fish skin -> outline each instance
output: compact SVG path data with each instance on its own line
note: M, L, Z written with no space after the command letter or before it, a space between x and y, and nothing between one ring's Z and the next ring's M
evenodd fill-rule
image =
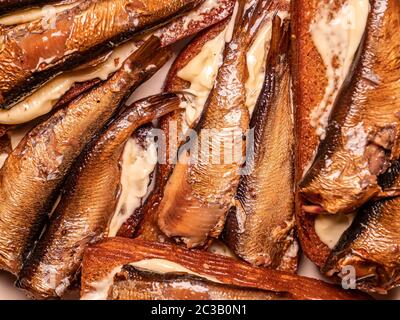
M40 19L27 24L18 25L5 31L0 38L0 108L9 108L17 101L60 72L68 70L106 52L113 47L145 30L167 22L172 19L202 3L203 0L120 0L87 0L80 5L64 12L57 14L54 20L54 27L45 23Z
M137 128L179 107L181 100L177 95L170 93L146 98L135 103L114 120L92 145L85 150L72 169L61 195L61 200L50 219L49 226L41 237L32 253L25 262L16 285L38 298L54 298L61 297L73 282L77 275L85 248L90 244L102 239L107 233L107 227L118 201L120 186L121 169L120 160L125 144Z
M400 224L400 197L393 197L372 202L367 204L361 208L349 229L347 229L340 239L338 243L332 251L323 269L324 272L331 276L336 275L340 276L341 270L345 267L354 267L357 280L357 288L367 292L385 294L391 289L397 287L400 283L400 236L399 232ZM400 186L400 162L396 161L387 172L381 178L384 189L385 190Z
M166 163L159 163L155 171L155 181L154 188L144 202L127 221L118 232L118 236L127 237L131 238L136 237L150 241L158 241L165 242L170 240L158 229L156 213L158 206L162 200L165 186L174 169L174 159L167 159ZM181 64L182 60L188 60L185 56L195 56L198 50L197 46L199 42L202 45L222 32L228 24L229 18L212 27L212 28L201 32L177 58L167 77L165 91L170 92L181 91L189 88L190 84L181 79L177 75L177 64ZM185 110L177 110L161 118L158 127L164 132L166 143L166 154L168 155L175 152L185 141L186 135L181 133L186 131L184 127L187 124L185 120ZM196 126L195 122L190 129ZM172 127L176 124L176 130ZM176 142L176 145L170 142ZM193 52L194 48L196 52Z
M271 300L275 298L282 298L283 296L276 293L261 290L229 285L225 285L207 280L198 276L168 273L164 275L138 270L129 265L123 267L122 271L114 276L114 281L109 290L108 296L108 300Z
M192 163L185 163L188 159L187 152L182 152L173 172L164 190L164 196L157 211L158 217L158 225L162 232L171 238L176 238L183 241L189 248L204 245L209 237L218 237L222 230L227 213L232 204L240 176L241 159L232 159L232 163L224 164L224 157L221 156L222 163L216 164L211 161L210 155L214 153L220 155L220 149L215 148L227 138L228 143L233 144L233 136L239 132L241 136L248 130L250 118L245 102L246 93L244 85L247 79L246 53L258 29L254 24L256 20L265 14L270 1L258 1L243 15L245 3L240 1L236 23L232 41L225 46L224 61L218 72L217 79L205 106L205 110L195 131L199 134L205 130L213 130L213 140L209 148L203 148L196 138L191 141L198 145L200 156ZM245 149L244 143L241 143L240 157L244 155ZM211 149L208 155L203 152Z
M224 233L224 240L237 255L251 264L280 270L295 271L297 267L297 255L292 253L298 247L294 237L294 171L293 158L294 136L293 114L290 97L290 72L288 55L289 51L289 21L283 22L277 15L273 22L272 40L266 70L266 75L263 89L259 98L251 121L250 128L254 129L254 148L248 156L248 174L242 175L240 181L236 197L236 206L229 212Z
M33 243L38 236L57 196L57 192L73 163L87 144L103 127L118 110L133 90L155 73L169 58L171 54L170 49L164 49L157 51L160 45L159 39L152 37L143 46L126 60L123 67L108 80L73 102L67 107L58 111L46 121L40 124L27 134L18 146L9 156L0 172L0 269L5 269L15 274L19 272L24 259L33 247Z
M379 195L382 190L378 184L377 176L385 172L391 161L399 158L400 124L399 110L400 92L400 34L392 32L400 28L400 2L395 0L372 0L371 9L366 33L354 66L335 103L328 126L326 139L320 144L314 163L300 184L301 196L314 205L322 207L322 213L332 214L353 212L369 200Z

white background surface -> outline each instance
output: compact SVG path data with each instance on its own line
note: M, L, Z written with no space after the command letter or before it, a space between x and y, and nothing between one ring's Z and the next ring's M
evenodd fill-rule
M149 95L159 93L162 89L165 77L174 59L171 59L155 76L143 85L136 91L128 102L131 102ZM15 279L12 275L0 271L0 301L5 299L12 300L27 299L24 293L13 286ZM320 279L324 279L315 266L306 258L302 257L300 265L299 272L302 275ZM400 299L400 288L394 291L388 296L374 296L379 299ZM76 292L67 296L66 299L72 299L78 296ZM184 44L179 45L181 48ZM176 51L180 49L178 47Z

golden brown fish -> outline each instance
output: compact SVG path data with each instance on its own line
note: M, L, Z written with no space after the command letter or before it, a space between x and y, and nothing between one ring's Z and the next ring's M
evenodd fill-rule
M189 247L204 245L209 237L218 237L222 230L227 212L232 204L240 176L240 168L245 149L242 138L248 129L250 120L249 111L246 105L246 95L245 84L247 77L246 53L259 28L259 19L264 16L270 1L257 1L244 13L245 1L239 1L239 7L232 39L226 46L224 54L224 61L218 72L217 79L205 106L205 110L196 129L196 137L192 138L191 153L183 148L177 164L164 190L164 196L158 209L158 224L162 232L168 236L181 240Z
M122 238L108 238L97 244L91 246L85 251L82 266L81 289L81 299L106 299L114 276L126 265L130 265L141 270L162 273L180 273L198 276L223 285L246 288L246 290L260 290L277 294L282 294L292 299L328 300L347 299L365 299L369 296L356 290L343 290L337 286L313 279L286 272L251 266L245 262L199 250L189 250L181 246L151 242L136 239Z
M378 182L377 177L386 171L390 161L398 159L400 155L400 118L399 114L400 100L400 34L392 30L399 30L400 24L400 2L396 0L373 0L371 4L371 9L366 34L353 70L344 86L335 103L328 126L326 138L320 145L314 163L300 184L301 195L313 204L305 209L306 211L331 214L353 212L370 199L378 195L381 191Z
M22 265L24 257L28 254L35 240L40 233L46 218L52 207L59 188L72 164L79 155L85 146L93 137L110 119L133 90L156 72L171 57L168 49L158 50L160 43L158 39L154 37L148 40L142 47L124 62L124 66L107 81L72 103L66 108L59 110L46 121L40 124L29 133L7 159L0 173L0 269L5 269L13 273L18 273Z
M71 171L61 194L61 200L51 217L48 228L44 232L33 251L27 259L19 275L17 286L26 290L31 294L39 298L61 297L69 287L77 275L84 250L88 244L93 243L104 237L109 223L116 206L120 192L121 165L120 161L125 144L137 128L180 107L181 100L176 94L162 94L144 99L135 103L114 120L92 145L82 154Z
M46 21L42 19L8 29L0 38L0 107L7 108L13 103L59 72L69 70L74 66L88 61L94 56L101 55L125 40L144 30L165 22L199 5L203 0L108 0L99 1L93 0L87 0L72 9L59 13Z
M141 271L128 265L123 267L122 271L115 276L113 283L108 292L108 300L271 300L275 298L283 298L283 296L266 291L216 283L198 276L188 275L177 273L169 273L162 275L156 273Z
M362 207L356 217L351 226L342 236L339 242L333 250L323 270L330 275L343 275L347 276L349 271L354 270L356 278L356 284L359 289L369 292L375 292L385 294L389 290L400 285L400 197L393 197L369 203ZM400 162L396 161L392 166L380 179L382 187L386 190L400 187Z
M297 264L297 244L294 239L294 183L293 152L294 138L293 117L290 99L290 76L288 52L289 46L289 24L286 20L281 26L282 20L276 15L273 24L271 45L268 59L264 86L256 106L250 125L254 133L254 141L249 141L253 146L248 154L247 173L241 176L236 197L236 205L229 213L224 234L225 241L237 255L252 264L283 270L296 270Z
M163 196L165 186L174 168L174 158L170 156L168 160L168 155L175 155L176 151L186 140L187 131L196 127L198 119L192 122L190 118L188 122L187 113L185 110L178 110L167 115L159 120L159 128L165 133L167 161L158 165L155 174L156 183L155 187L147 198L142 206L138 208L135 212L122 227L117 235L127 237L139 237L146 240L153 241L170 241L158 228L156 216L157 208ZM203 51L208 43L226 31L231 19L226 19L212 27L205 30L192 40L186 48L180 53L169 71L165 84L164 90L172 92L190 89L191 82L186 81L179 77L179 72L186 68L189 63ZM268 12L272 13L276 11L285 12L289 11L289 3L285 0L270 1ZM202 110L205 104L199 104Z

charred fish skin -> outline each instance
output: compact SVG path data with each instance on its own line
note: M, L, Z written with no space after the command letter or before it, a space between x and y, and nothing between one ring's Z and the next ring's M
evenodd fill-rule
M49 4L59 1L60 0L0 0L0 15L2 15L14 10L26 8L30 6L34 6L38 5Z
M65 105L84 92L112 75L112 69L116 70L125 58L113 59L125 50L134 50L141 45L146 37L154 35L160 38L161 46L165 47L177 42L219 22L231 14L234 6L234 0L210 0L192 10L163 25L155 30L151 29L119 46L82 64L70 71L63 72L47 82L31 94L15 104L9 109L0 110L0 123L15 124L24 123ZM17 19L34 21L36 16L51 14L51 10L67 10L74 6L78 6L82 0L67 0L61 3L57 3L54 8L50 7L37 8L9 15L0 20L0 26L3 22L6 26L13 24L20 24ZM52 92L51 97L46 93ZM108 70L107 65L112 68ZM96 70L100 72L95 75Z
M226 164L224 159L215 165L209 155L215 153L220 154L220 147L225 139L229 144L233 145L235 133L245 134L248 129L250 120L249 112L245 103L245 84L247 76L246 61L246 53L258 29L257 20L265 14L270 1L257 1L244 14L245 1L239 1L239 7L232 39L226 46L224 54L224 61L218 72L217 79L205 105L205 110L196 129L197 136L208 130L213 131L213 139L209 146L203 147L196 137L192 142L198 146L199 154L198 159L184 163L189 158L186 152L182 152L181 156L167 184L157 213L158 217L158 225L163 233L169 237L181 240L189 247L203 246L209 237L218 237L222 230L226 215L233 201L239 181L240 173L241 159L233 159ZM239 149L240 156L244 155L244 143L238 143L235 147Z
M300 191L302 196L311 203L322 207L321 212L332 214L353 212L382 191L376 178L386 171L391 161L399 158L399 151L400 119L398 115L400 94L400 35L392 32L400 27L400 3L395 0L373 0L371 4L371 8L368 25L356 64L335 103L328 126L326 139L320 144L314 163L300 184Z
M51 217L49 225L33 251L26 261L19 275L17 286L40 298L56 298L62 296L76 277L82 258L84 249L91 243L98 242L106 233L107 227L117 203L119 194L121 170L120 160L125 144L137 128L167 113L179 108L181 100L176 94L163 94L144 99L135 103L113 121L94 143L83 153L74 166L62 192L60 202ZM160 53L154 59L161 59L164 52Z
M139 270L129 265L123 267L121 272L114 276L114 281L108 292L108 300L271 300L275 298L282 298L282 295L266 291L216 283L200 277L191 275L168 273L164 275Z
M31 91L60 72L70 69L89 60L94 56L98 56L145 29L167 22L171 19L199 5L203 0L152 0L148 1L140 0L107 0L103 1L89 0L76 7L58 14L49 23L44 23L42 19L8 29L0 38L0 98L0 108L8 108Z
M58 111L47 120L36 127L24 138L16 149L9 156L0 172L0 269L5 269L17 275L25 257L30 251L43 226L44 221L51 210L57 192L73 163L87 144L103 127L117 111L133 90L156 72L170 57L170 49L163 49L164 55L153 54L161 46L158 38L152 37L137 51L126 60L122 69L116 73L107 81L72 103L68 107ZM156 61L152 56L158 57Z
M400 284L400 237L399 233L400 209L400 197L393 197L369 203L362 207L350 228L344 233L339 242L333 250L323 269L323 271L329 275L341 275L343 270L349 270L345 268L354 268L355 274L357 278L357 288L367 292L374 292L383 294ZM385 190L400 186L400 162L396 161L381 178Z
M293 156L294 134L293 116L290 98L290 71L288 58L289 42L289 21L282 22L277 15L273 22L271 46L267 63L265 82L253 115L250 126L254 131L254 147L248 158L249 173L241 176L236 198L236 208L232 209L228 216L224 234L225 241L239 257L254 265L268 267L275 269L295 271L297 264L296 245L294 238L294 179Z

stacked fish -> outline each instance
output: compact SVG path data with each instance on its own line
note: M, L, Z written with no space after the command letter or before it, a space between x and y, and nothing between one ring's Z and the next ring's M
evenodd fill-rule
M398 147L400 83L400 35L392 32L400 26L400 3L396 0L329 0L325 1L253 0L109 0L0 1L0 267L18 277L15 285L36 299L60 298L79 285L82 299L370 299L361 291L385 293L399 284L396 219L400 165ZM130 96L168 62L183 40L195 35L173 62L161 93L132 102ZM297 275L300 247L337 285ZM335 37L335 19L349 8L357 11L338 41ZM343 219L350 221L333 240L321 231L327 222L334 230L339 229ZM342 289L348 267L354 268L351 290ZM322 44L325 36L333 42L328 54ZM307 69L307 61L315 58L315 65Z

